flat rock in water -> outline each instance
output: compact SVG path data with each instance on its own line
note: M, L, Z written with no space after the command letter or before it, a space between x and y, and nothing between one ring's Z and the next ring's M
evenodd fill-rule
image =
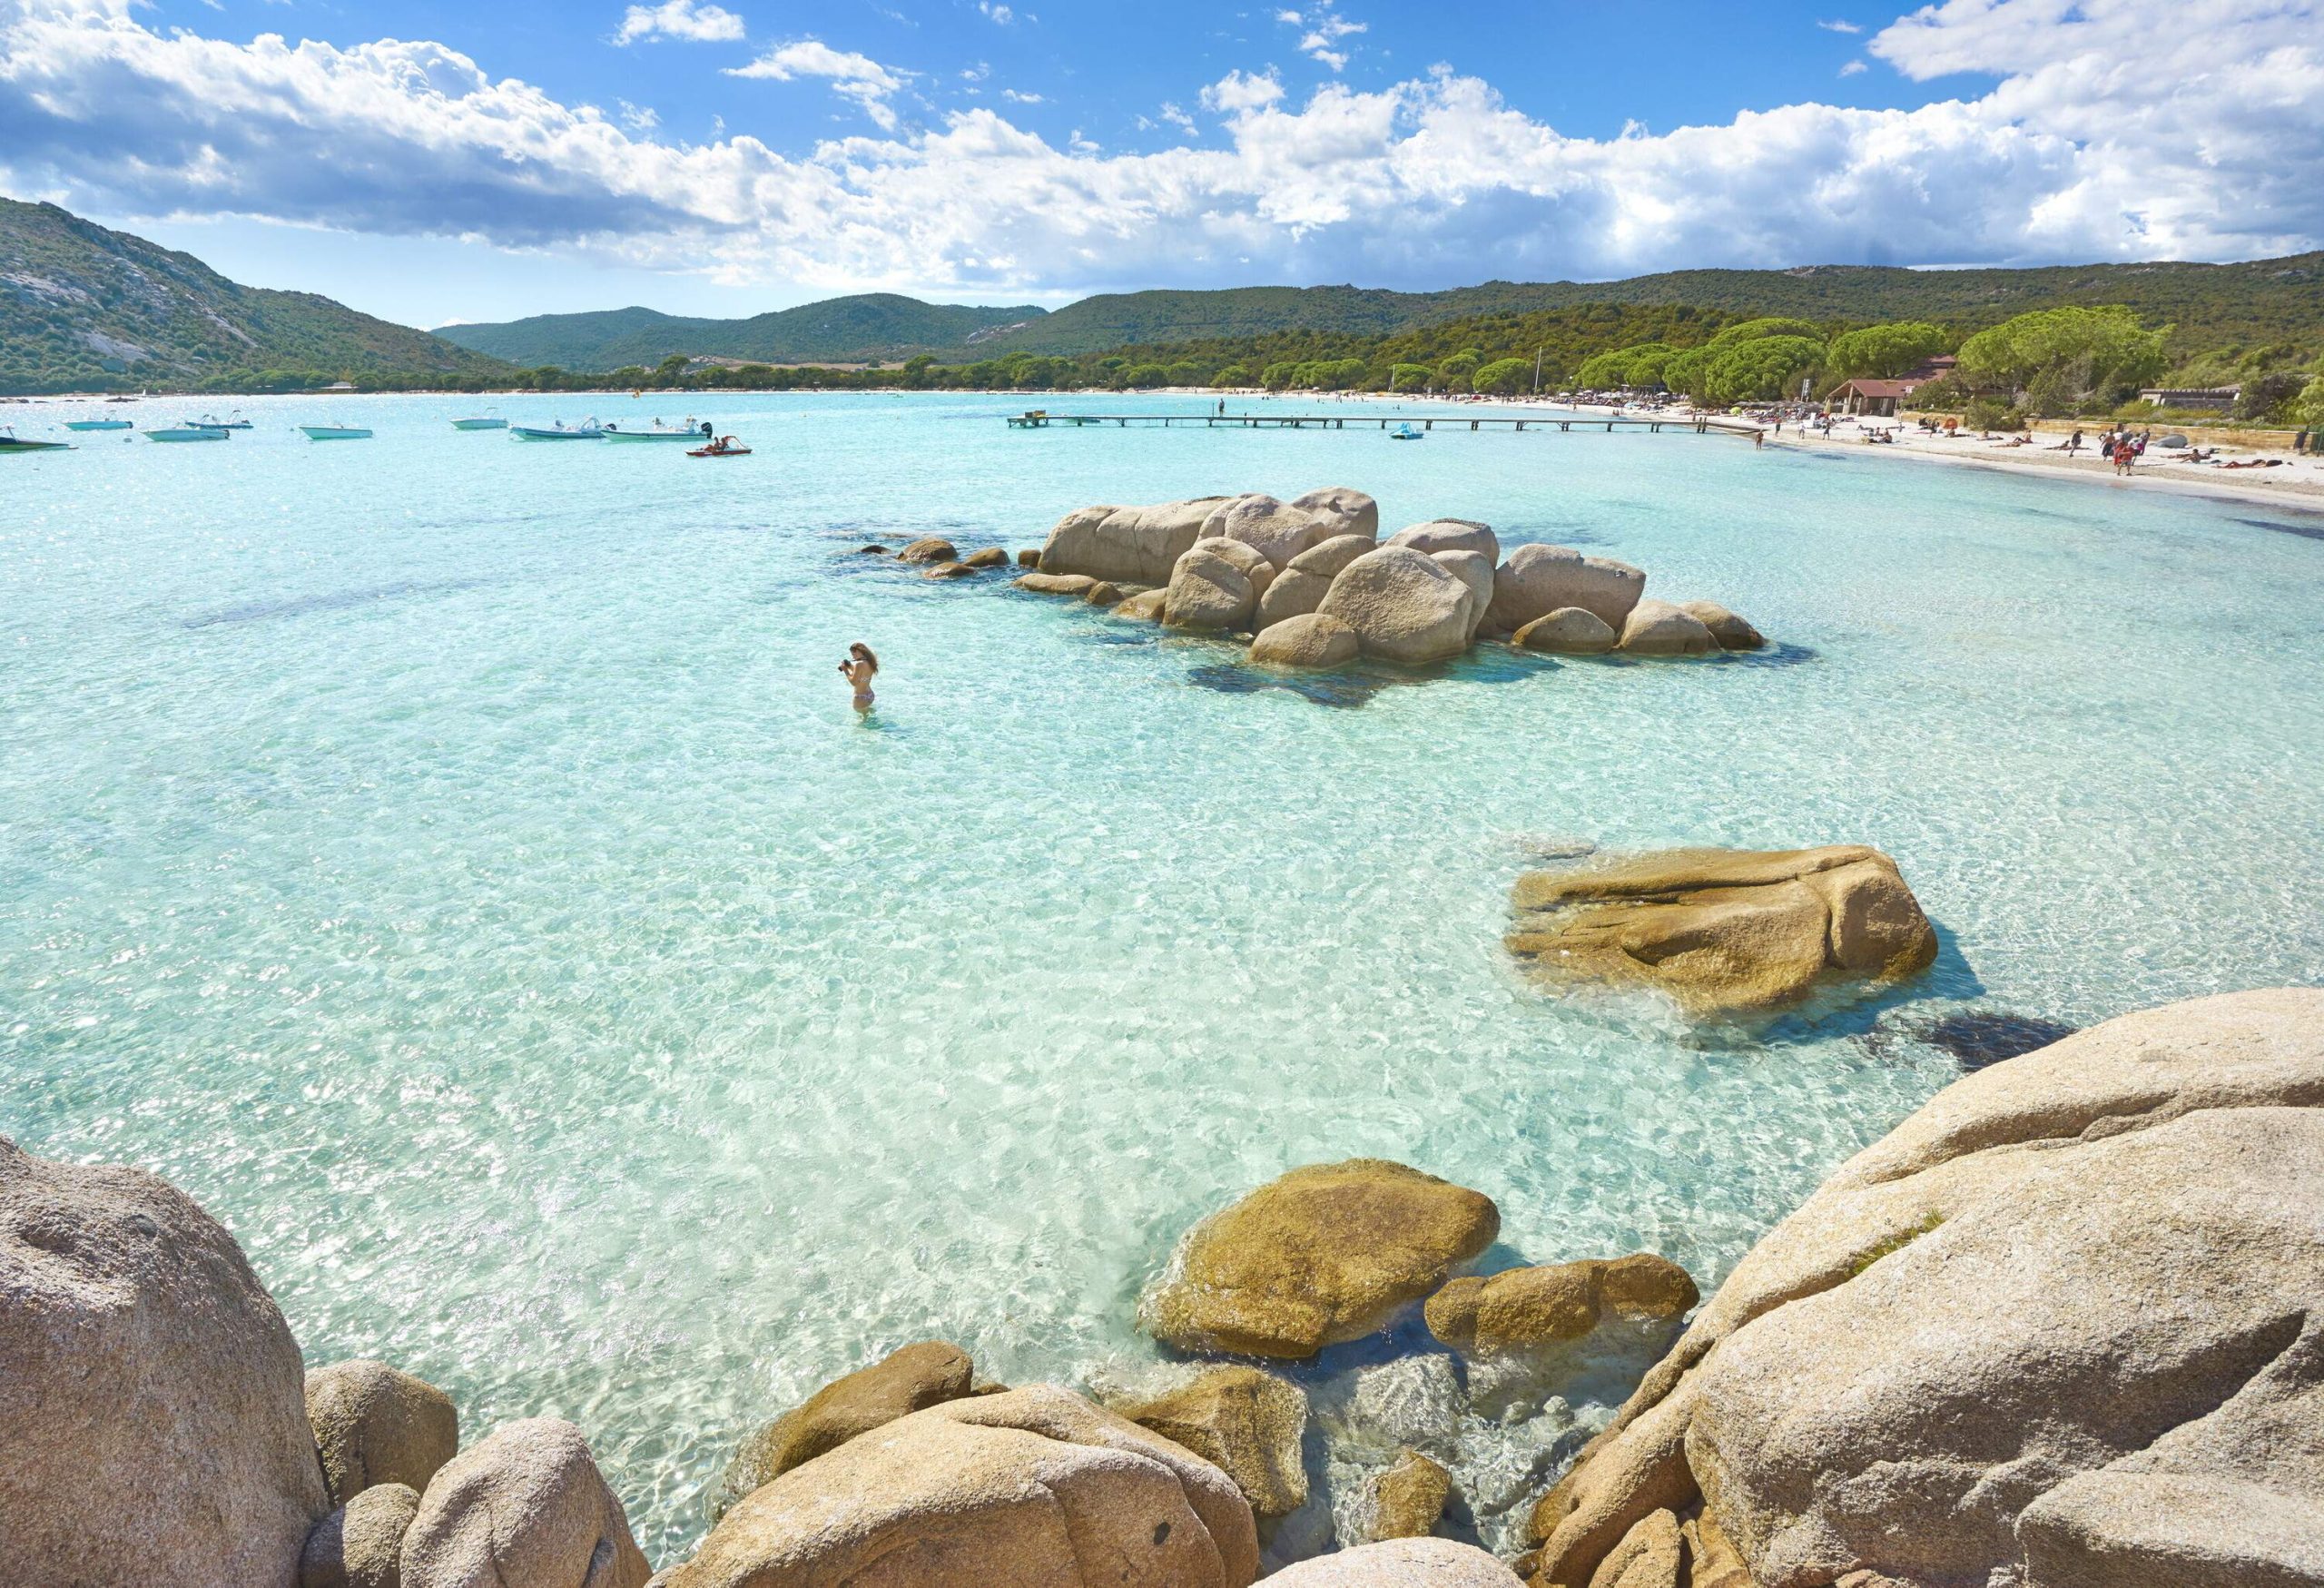
M1917 1030L1915 1035L1951 1054L1965 1070L1974 1071L2039 1049L2074 1034L2076 1028L2053 1021L1994 1011L1970 1011L1945 1016Z
M1482 1253L1499 1232L1499 1214L1490 1198L1386 1159L1354 1159L1294 1169L1196 1225L1181 1243L1168 1269L1140 1303L1140 1321L1156 1337L1182 1348L1296 1358L1312 1356L1323 1346L1361 1337L1384 1327L1400 1308L1440 1288L1453 1266Z
M1864 845L1771 853L1681 848L1570 871L1530 872L1519 877L1512 896L1517 916L1505 945L1549 981L1656 987L1697 1017L1763 1011L1798 1001L1823 986L1852 980L1876 985L1925 970L1937 954L1935 931L1890 858Z
M1856 1572L1902 1583L2315 1584L2324 1579L2324 990L2280 989L2199 999L2113 1020L1955 1082L1840 1169L1739 1263L1670 1353L1534 1512L1544 1582L1586 1583L1655 1514L1696 1505L1759 1583L1832 1583Z
M665 1588L771 1588L777 1584L990 1584L993 1588L1246 1588L1257 1573L1258 1552L1251 1508L1225 1472L1180 1445L1053 1386L1037 1386L953 1401L911 1415L788 1472L737 1504L710 1533L693 1559L665 1572Z
M903 1346L879 1362L831 1382L796 1408L764 1426L748 1439L729 1468L723 1487L728 1504L788 1471L873 1429L921 1410L969 1396L973 1381L973 1366L967 1353L946 1341L927 1341Z

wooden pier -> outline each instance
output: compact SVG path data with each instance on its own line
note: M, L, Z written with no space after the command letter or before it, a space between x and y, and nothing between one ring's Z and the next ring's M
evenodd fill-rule
M1488 428L1548 430L1641 429L1655 434L1666 429L1749 435L1758 428L1746 420L1710 416L1675 417L1565 415L1431 415L1404 417L1374 415L1215 413L1175 414L1078 414L1033 410L1007 418L1010 428L1029 429L1057 427L1129 426L1342 429L1370 425L1381 429L1409 427L1426 432L1441 427L1474 432Z

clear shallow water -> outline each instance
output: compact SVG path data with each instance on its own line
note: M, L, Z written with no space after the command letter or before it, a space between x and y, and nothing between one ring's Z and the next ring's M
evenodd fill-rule
M1450 433L1396 447L1375 432L1006 431L1011 399L788 398L705 403L757 456L698 463L668 448L528 447L448 429L471 399L245 403L261 429L202 449L87 439L80 453L0 461L0 1129L41 1153L143 1163L194 1193L239 1234L313 1361L378 1354L449 1387L469 1428L553 1410L585 1426L657 1561L691 1539L740 1432L879 1350L940 1333L1002 1379L1065 1376L1147 1356L1129 1328L1135 1293L1193 1218L1292 1164L1365 1152L1400 1158L1496 1198L1509 1259L1665 1251L1710 1284L1830 1168L1958 1072L1938 1050L1887 1032L1965 1002L2077 1022L2203 991L2324 978L2324 545L2285 511L1841 456L1758 453L1726 438ZM1453 515L1637 561L1659 595L1723 598L1786 646L1773 659L1658 666L1482 657L1336 707L1249 683L1229 652L985 584L940 586L843 555L868 538L936 533L1020 547L1075 505L1335 483L1374 492L1386 527ZM1607 844L1875 843L1894 853L1947 938L1937 972L1886 1003L1712 1044L1643 1010L1556 1003L1517 979L1497 948L1508 883L1542 837ZM883 657L876 722L858 724L833 666L857 637ZM313 446L288 427L346 415L377 441ZM520 421L588 411L576 399L504 404ZM679 403L604 399L600 412L681 415Z

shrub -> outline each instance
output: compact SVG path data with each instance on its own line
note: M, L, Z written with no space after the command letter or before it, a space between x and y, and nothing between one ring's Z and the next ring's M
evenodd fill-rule
M1254 383L1248 367L1240 363L1233 363L1217 371L1210 383L1215 388L1236 388L1248 387Z
M1506 395L1516 392L1529 384L1531 377L1531 363L1528 360L1517 358L1506 358L1485 365L1476 371L1472 384L1475 390Z
M1428 383L1431 372L1426 366L1409 363L1393 364L1391 373L1391 389L1397 391L1416 391L1423 390Z
M2024 416L2016 409L2006 407L1997 399L1981 396L1972 399L1966 407L1963 423L1968 428L1976 430L2022 430L2025 428Z

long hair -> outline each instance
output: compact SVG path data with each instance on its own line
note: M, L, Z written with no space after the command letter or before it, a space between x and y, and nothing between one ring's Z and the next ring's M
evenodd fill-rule
M856 642L850 646L851 655L857 656L870 665L872 673L876 675L880 668L880 664L876 656L868 646L861 642Z

